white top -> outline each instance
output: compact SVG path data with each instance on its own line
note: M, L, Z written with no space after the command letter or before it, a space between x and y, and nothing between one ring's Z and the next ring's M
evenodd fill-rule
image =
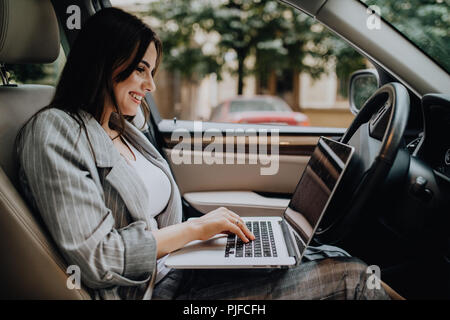
M163 171L149 161L135 148L126 140L127 145L131 148L136 158L136 161L127 160L128 163L135 168L145 185L151 207L149 213L153 218L160 213L166 206L169 200L171 192L171 187L169 179ZM157 261L157 273L155 281L155 285L171 270L163 264L167 256L165 256ZM152 228L159 228L156 224Z
M151 207L149 212L150 216L154 217L160 213L166 206L169 200L171 191L171 187L169 179L163 171L149 161L135 148L128 142L127 143L135 155L137 161L132 161L127 159L129 164L133 166L139 174L143 181L146 187L148 196Z

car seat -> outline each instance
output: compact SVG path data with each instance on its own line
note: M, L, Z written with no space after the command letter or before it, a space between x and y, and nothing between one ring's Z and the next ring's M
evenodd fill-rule
M31 210L21 195L17 175L17 164L14 159L14 141L18 131L31 116L50 102L54 93L54 87L43 85L11 85L7 83L6 75L2 67L2 77L3 83L0 87L0 248L0 299L90 299L88 292L83 289L69 289L67 282L69 276L66 272L67 265L57 250L38 215ZM35 63L51 63L58 57L60 45L58 22L50 0L0 0L0 64Z

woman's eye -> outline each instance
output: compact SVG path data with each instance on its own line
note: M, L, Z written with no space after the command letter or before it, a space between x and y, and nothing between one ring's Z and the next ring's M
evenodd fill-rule
M144 72L146 70L144 68L138 67L136 70L140 73Z

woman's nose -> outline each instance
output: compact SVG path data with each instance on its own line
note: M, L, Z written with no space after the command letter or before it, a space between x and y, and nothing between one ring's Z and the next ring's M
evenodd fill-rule
M156 89L156 85L152 76L150 76L145 80L143 84L144 86L144 91L152 92Z

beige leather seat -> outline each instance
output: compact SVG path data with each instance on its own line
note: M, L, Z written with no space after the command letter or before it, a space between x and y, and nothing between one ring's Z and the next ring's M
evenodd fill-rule
M14 140L19 129L35 112L49 103L54 92L54 87L39 85L27 85L11 86L1 85L0 90L0 246L0 299L89 299L88 293L84 290L68 289L67 284L66 264L57 251L39 218L32 213L18 191L17 170L13 149ZM0 63L51 63L58 57L60 45L57 19L50 1L46 0L0 0Z

